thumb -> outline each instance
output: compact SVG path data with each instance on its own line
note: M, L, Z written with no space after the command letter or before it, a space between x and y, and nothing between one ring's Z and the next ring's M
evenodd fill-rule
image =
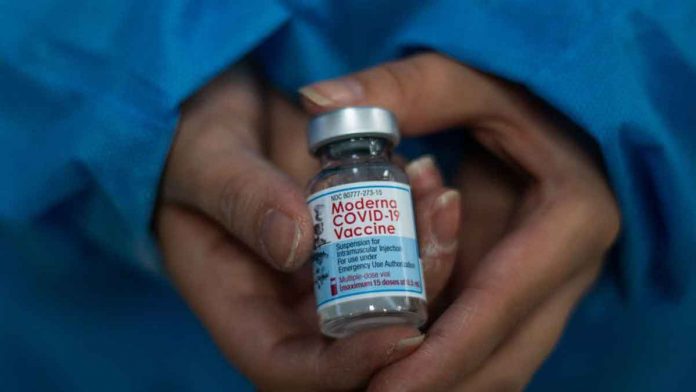
M509 106L497 104L507 98L502 96L494 86L498 82L495 78L485 75L443 55L432 53L425 53L397 61L388 63L336 79L315 83L304 87L299 90L303 103L307 110L315 114L345 106L379 106L391 110L400 121L401 130L405 135L412 136L428 133L445 128L464 125L475 125L501 113L499 108Z
M214 81L185 105L172 148L169 155L160 190L163 201L171 201L199 211L226 228L229 234L241 241L276 268L283 270L295 269L308 259L312 248L313 230L309 211L305 203L303 190L289 177L268 160L262 153L261 130L263 126L261 116L261 100L252 79L243 74L229 73Z
M176 186L165 187L165 197L183 203L201 211L227 229L229 233L242 241L278 269L285 270L294 270L310 257L313 233L310 214L306 207L302 190L289 178L253 151L240 148L231 150L229 154L208 154L205 164L191 164L184 170L171 173L177 177Z

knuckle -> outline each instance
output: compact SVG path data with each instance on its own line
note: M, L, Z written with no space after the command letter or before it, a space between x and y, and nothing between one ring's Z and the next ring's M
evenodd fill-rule
M388 84L402 101L408 104L413 102L415 96L413 86L420 85L423 77L421 69L415 65L412 61L406 60L390 62L385 64L380 68Z
M218 202L218 214L220 222L229 230L236 232L244 232L244 227L248 221L243 216L258 210L257 200L248 196L248 188L245 184L249 184L253 182L257 176L253 171L246 171L240 170L235 173L225 181L220 192ZM255 223L259 219L254 219Z
M450 73L453 65L460 67L459 63L441 54L434 52L428 52L417 55L412 58L412 62L418 69L429 70L434 74L445 74Z
M608 249L614 242L618 236L621 226L621 220L620 211L613 194L604 183L585 185L570 182L564 185L558 197L557 202L562 204L563 208L571 213L571 222L577 225L579 229L591 229L590 235L594 242L603 249Z
M436 95L434 90L442 87L441 80L446 77L444 72L452 72L446 65L443 56L432 53L425 53L401 60L386 63L378 68L381 73L376 76L384 81L384 85L397 97L395 102L391 102L399 115L400 119L403 123L410 124L415 114L415 109L421 107L422 100Z
M254 131L256 125L248 121L233 116L228 113L212 113L204 116L188 127L192 129L187 136L187 142L191 143L193 151L199 154L209 154L220 151L225 151L230 148L230 143L222 142L220 140L234 141L235 144L249 150L257 150L261 148L261 142L258 133Z

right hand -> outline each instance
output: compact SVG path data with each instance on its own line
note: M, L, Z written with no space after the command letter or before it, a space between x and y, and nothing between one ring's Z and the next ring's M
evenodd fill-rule
M519 86L482 73L438 53L422 53L333 80L316 83L301 90L309 111L322 112L348 105L382 106L392 110L399 120L403 134L412 136L436 133L443 129L463 127L479 142L482 153L475 157L465 156L459 182L462 190L463 230L459 245L460 254L448 288L449 305L428 329L426 339L412 355L380 371L371 381L369 391L506 391L523 389L557 342L572 310L598 276L605 254L616 238L620 224L620 213L599 161L580 141L582 136L574 125Z
M261 389L271 391L299 391L352 390L363 387L378 370L410 354L423 339L414 327L400 326L372 330L339 340L326 339L319 332L315 310L311 270L301 266L310 256L313 238L311 218L305 202L302 186L310 172L318 170L317 164L308 156L305 138L306 115L277 96L267 97L249 74L236 68L213 81L184 105L181 119L162 181L155 225L165 261L165 267L181 294L206 327L226 357ZM458 193L444 188L438 173L426 160L411 166L412 184L422 246L426 249L444 249L427 255L426 264L440 267L432 269L424 268L429 294L433 298L443 286L451 270L455 248L439 246L456 242L459 205ZM265 152L269 153L277 163L273 164Z

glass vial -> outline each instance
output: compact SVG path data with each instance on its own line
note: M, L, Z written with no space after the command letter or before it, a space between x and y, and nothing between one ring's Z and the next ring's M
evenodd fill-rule
M397 324L405 324L421 327L427 319L425 290L418 247L411 193L406 174L391 162L392 149L400 139L396 120L392 113L384 109L373 107L349 107L320 115L310 122L308 135L310 151L321 160L322 170L310 181L308 202L314 221L315 238L313 260L314 285L321 330L326 336L343 337L365 329Z

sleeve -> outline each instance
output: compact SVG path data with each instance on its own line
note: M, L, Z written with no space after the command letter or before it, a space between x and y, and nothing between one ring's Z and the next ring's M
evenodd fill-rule
M34 254L36 246L32 238L43 238L44 258L66 241L78 244L84 254L107 255L148 268L157 266L150 225L159 179L176 126L179 104L190 94L224 68L237 60L284 22L287 14L284 8L273 0L259 0L252 2L222 2L213 0L99 1L94 2L44 0L30 2L0 1L0 233L11 240L22 253Z

